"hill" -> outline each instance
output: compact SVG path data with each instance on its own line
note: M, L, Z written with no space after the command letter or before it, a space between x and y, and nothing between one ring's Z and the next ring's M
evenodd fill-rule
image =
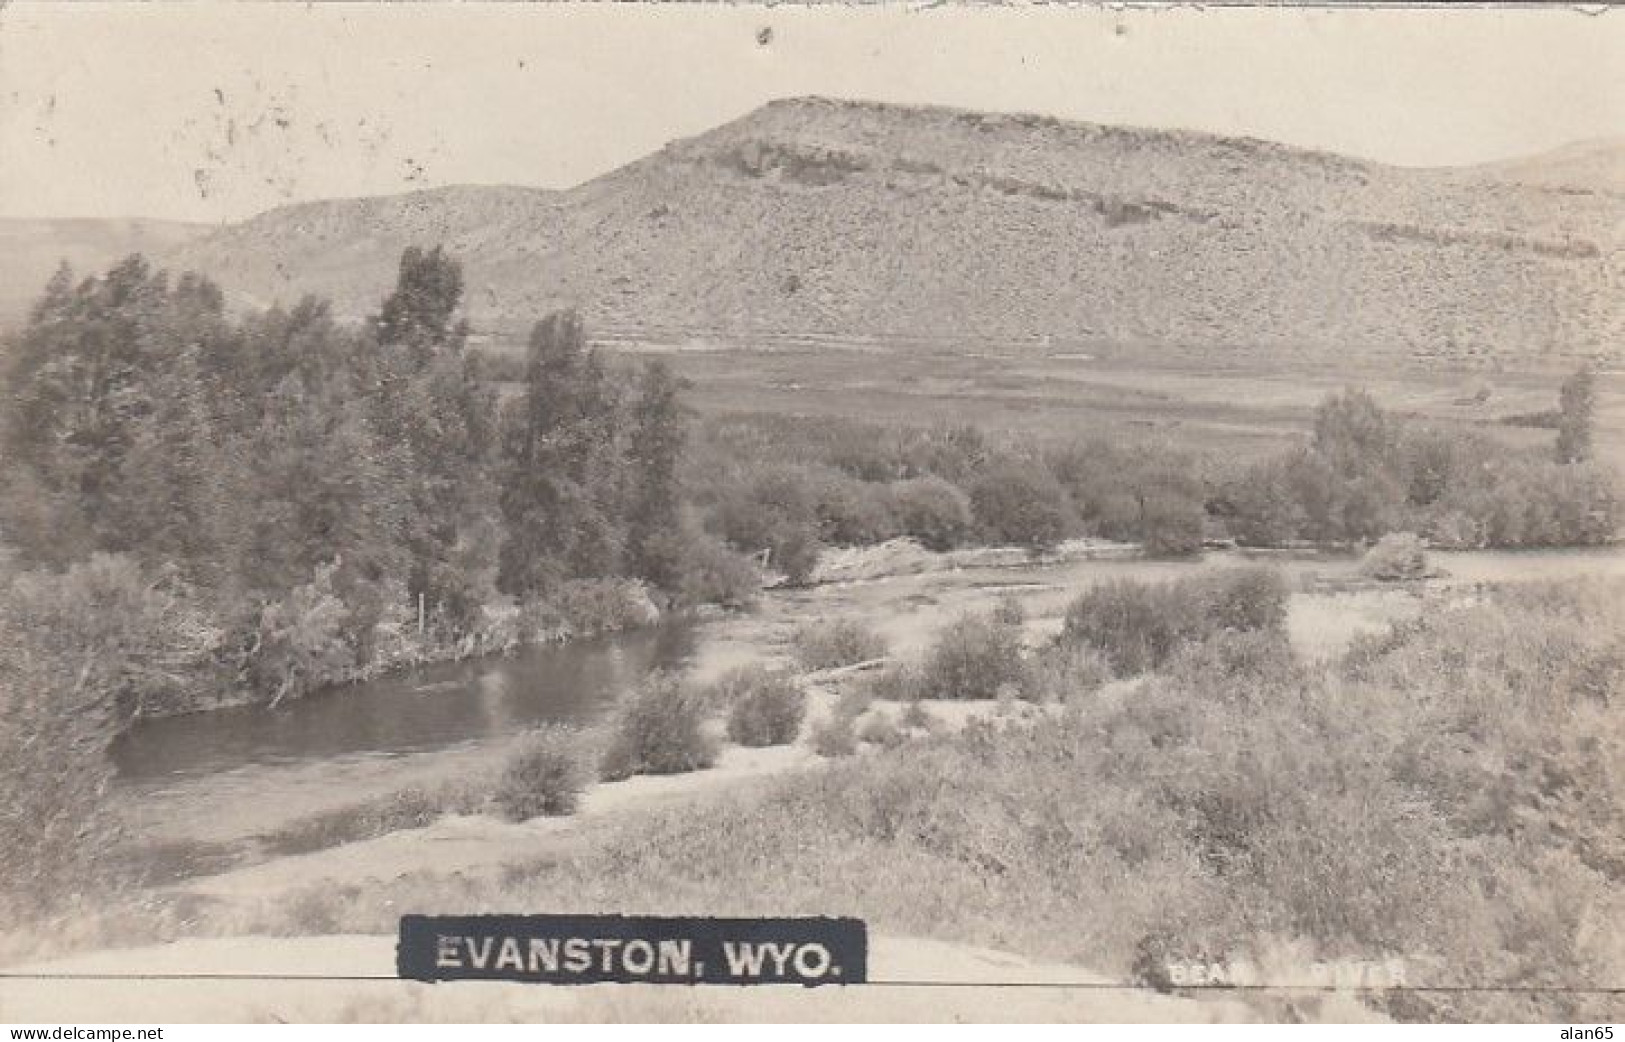
M1595 193L1625 194L1625 136L1577 142L1537 155L1477 167L1478 172L1493 179L1580 194Z
M697 337L747 343L820 336L913 345L1055 342L1126 352L1319 357L1362 355L1503 359L1620 352L1625 323L1619 304L1621 195L1533 182L1519 169L1409 170L1247 138L1064 122L1049 118L806 98L783 100L565 192L464 186L390 198L291 205L185 243L161 256L168 265L206 271L251 302L289 301L306 292L330 293L347 314L362 315L385 293L404 244L443 242L466 263L473 324L500 334L518 333L550 308L578 305L605 338L678 342Z

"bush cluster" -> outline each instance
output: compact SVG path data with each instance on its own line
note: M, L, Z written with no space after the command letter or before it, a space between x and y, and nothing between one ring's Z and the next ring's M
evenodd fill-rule
M755 747L789 744L797 740L806 711L806 694L792 676L758 668L741 675L735 683L731 706L727 716L727 732L729 739L742 746Z
M604 780L619 780L639 774L673 774L708 768L715 762L718 750L716 740L704 729L709 710L704 697L686 686L677 675L658 671L651 675L616 708L610 720L608 740L600 760L600 777Z
M1415 533L1392 533L1382 537L1367 552L1360 562L1360 572L1369 577L1384 581L1416 580L1427 577L1428 567L1424 542Z
M950 937L997 922L1012 948L1054 959L1085 949L1104 972L1152 978L1168 959L1246 959L1273 973L1299 973L1313 961L1404 959L1409 984L1445 990L1369 996L1386 1014L1409 1020L1575 1020L1598 1008L1574 987L1612 987L1625 965L1604 924L1625 916L1625 861L1617 815L1625 794L1609 772L1625 753L1617 716L1625 607L1619 584L1580 587L1497 591L1485 604L1431 613L1339 664L1296 664L1271 630L1217 632L1182 646L1166 674L1152 677L1129 698L1078 701L1062 714L967 728L956 737L908 744L883 757L861 757L773 786L761 802L673 814L588 863L536 881L539 888L567 886L613 860L620 878L655 879L711 909L746 908L739 895L769 893L777 906L835 901L861 915L916 923ZM1464 981L1508 993L1448 991Z
M535 817L573 814L591 777L590 761L580 732L566 727L552 726L537 729L522 737L508 759L491 795L492 802L502 815L512 821L523 821Z
M1117 579L1090 588L1069 606L1060 640L1064 644L1088 646L1101 652L1117 675L1128 676L1159 668L1181 647L1222 631L1279 630L1285 623L1288 589L1277 571L1266 568L1241 566L1162 583Z
M965 615L946 627L929 650L920 668L916 682L920 697L956 700L977 700L998 698L1002 689L1022 689L1027 678L1020 626L995 614L986 616Z
M1329 397L1318 407L1312 444L1248 466L1216 494L1231 532L1246 545L1276 545L1297 539L1323 544L1371 542L1391 532L1416 531L1438 546L1456 548L1598 545L1613 540L1625 511L1616 476L1598 463L1515 450L1482 435L1407 425L1382 410L1368 393L1350 390Z
M804 670L815 671L838 668L882 658L888 653L885 639L871 629L856 621L848 619L839 619L830 622L812 623L802 627L793 636L793 650L798 665Z

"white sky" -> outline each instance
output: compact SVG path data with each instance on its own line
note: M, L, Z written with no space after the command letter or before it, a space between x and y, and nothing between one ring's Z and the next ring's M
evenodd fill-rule
M817 94L1048 113L1066 118L1242 133L1410 165L1456 164L1530 153L1578 139L1625 135L1625 10L1589 15L1567 10L1358 10L971 8L436 4L424 5L12 4L0 8L0 214L15 216L135 216L224 221L299 199L386 193L453 183L509 183L567 187L784 95ZM774 32L766 47L755 36L764 25Z

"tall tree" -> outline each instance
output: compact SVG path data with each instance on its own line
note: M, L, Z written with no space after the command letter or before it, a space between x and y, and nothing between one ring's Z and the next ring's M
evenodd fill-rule
M1595 375L1589 365L1583 365L1560 385L1558 432L1556 444L1556 456L1559 463L1577 463L1591 459L1595 404Z
M481 570L468 557L470 528L479 525L490 497L488 463L495 436L495 399L479 380L475 360L465 354L467 323L456 318L464 286L461 265L438 245L429 251L409 247L401 257L397 284L371 325L380 347L375 362L374 417L381 438L403 449L396 459L397 478L410 492L403 533L410 562L407 585L410 596L421 599L455 629L470 623L483 596L469 572Z
M1328 396L1317 406L1314 416L1313 443L1314 450L1342 476L1351 477L1379 469L1390 469L1395 461L1396 433L1391 420L1367 391L1351 388Z
M179 520L164 520L164 509L153 498L171 496L177 490L134 482L125 472L130 458L144 440L150 443L157 427L184 412L175 398L197 400L197 353L231 336L219 291L204 280L186 276L172 288L164 272L154 272L142 257L133 254L98 278L87 278L75 286L66 268L58 270L9 353L5 385L7 404L1 448L12 482L31 489L32 507L48 502L47 512L57 515L58 534L40 531L46 542L26 548L49 560L58 558L49 542L64 532L79 532L93 544L76 550L130 547L129 517L143 514L170 531ZM199 425L187 438L209 440L212 434L206 413L188 410Z
M679 395L682 384L663 361L656 360L645 367L633 411L628 451L630 494L627 545L631 572L665 590L676 590L683 574L683 549L678 538L680 519L680 494L677 467L684 448L685 432Z
M436 354L449 350L460 351L467 339L466 322L453 321L462 298L464 281L461 266L438 246L426 251L414 246L406 249L401 256L396 287L372 323L382 344L403 346L421 363Z
M588 348L579 314L569 311L551 314L534 327L530 340L524 399L504 416L501 507L506 527L499 568L499 588L514 594L532 593L563 577L615 574L618 568L624 536L620 524L623 468L619 442L619 402L597 353Z

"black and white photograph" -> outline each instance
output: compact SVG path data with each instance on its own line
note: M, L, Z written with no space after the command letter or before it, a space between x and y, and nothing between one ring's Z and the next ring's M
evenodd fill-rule
M1625 11L1610 5L1019 5L940 3L11 3L0 4L0 1025L106 1025L138 1033L10 1037L168 1039L156 1025L1035 1023L1540 1024L1562 1039L1608 1040L1625 1007Z

